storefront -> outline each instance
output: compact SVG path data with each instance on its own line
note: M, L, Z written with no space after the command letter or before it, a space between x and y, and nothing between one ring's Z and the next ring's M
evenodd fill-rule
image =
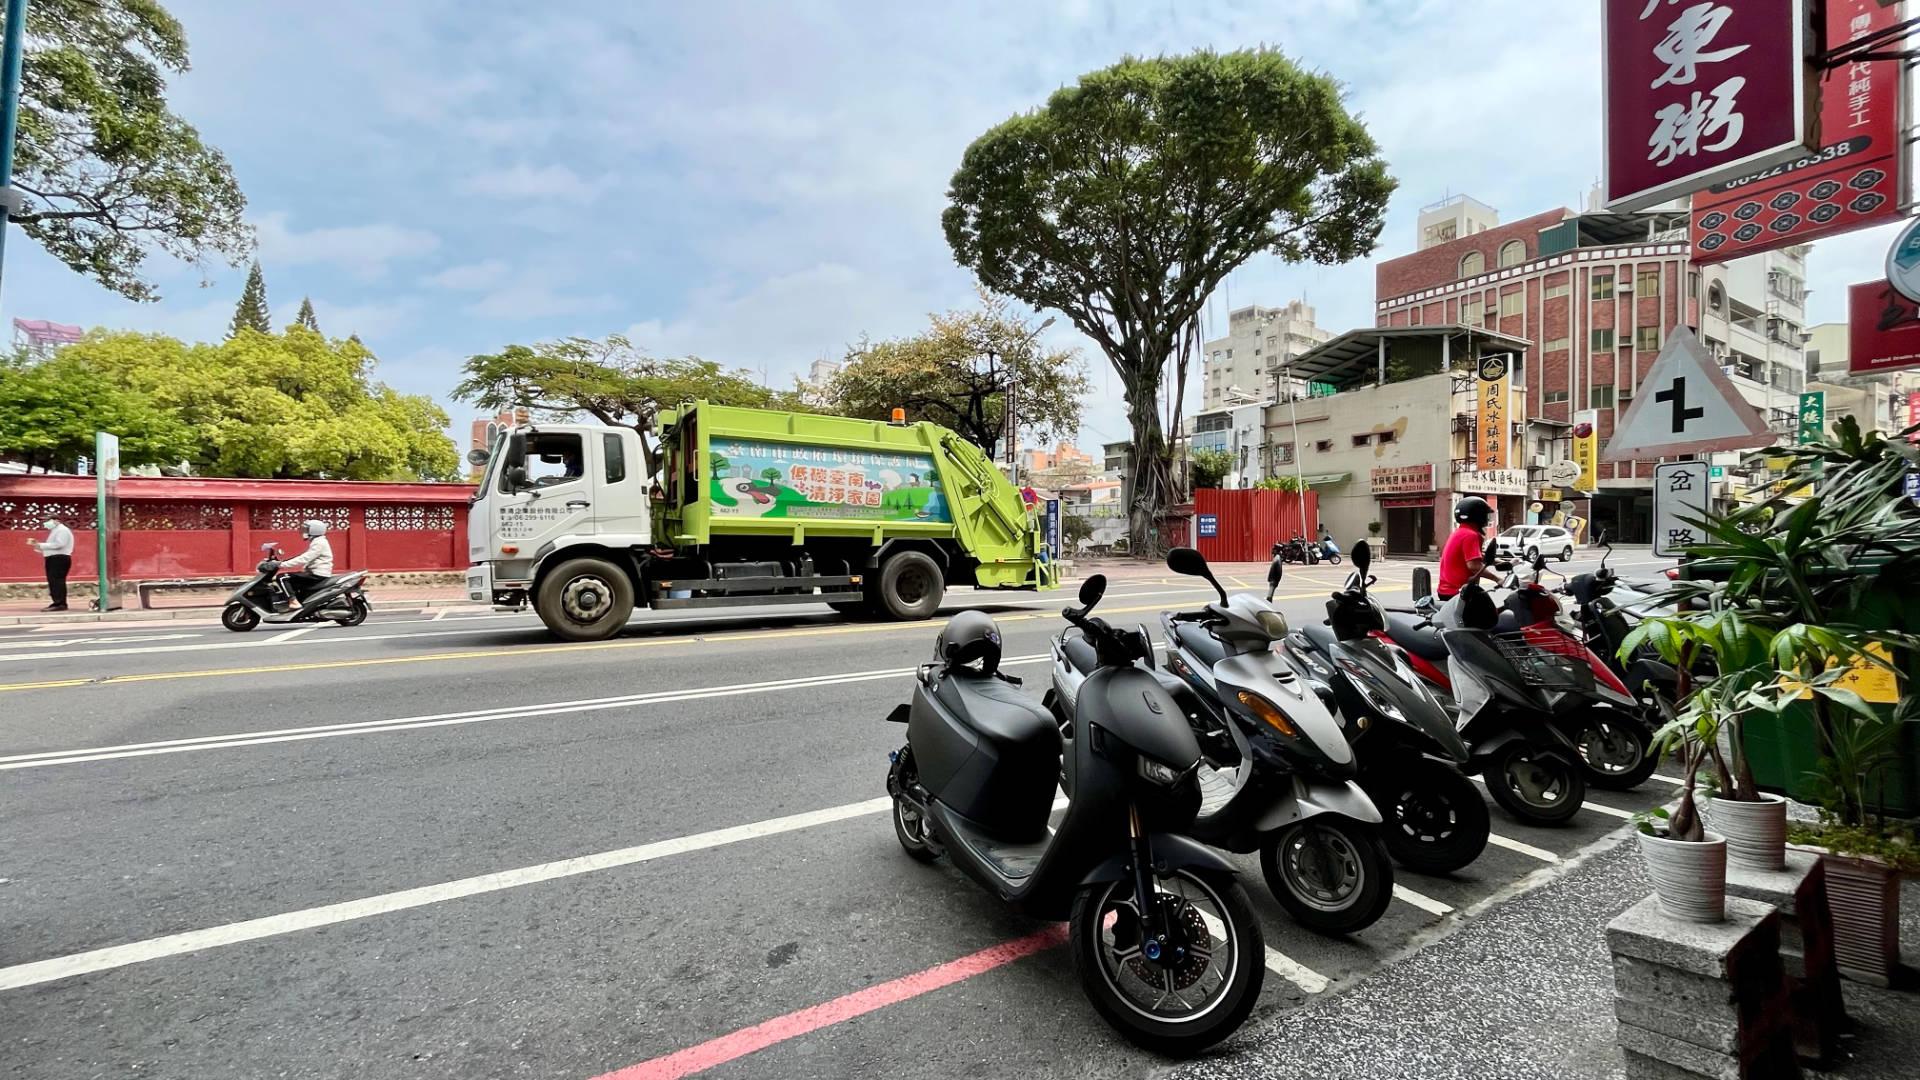
M1497 531L1513 525L1526 523L1528 506L1527 493L1528 480L1526 469L1473 469L1462 464L1452 475L1455 498L1476 495L1487 500L1495 509L1493 528Z
M1376 467L1370 473L1370 490L1379 506L1379 520L1383 522L1387 553L1397 555L1423 555L1434 549L1434 527L1436 499L1433 464Z

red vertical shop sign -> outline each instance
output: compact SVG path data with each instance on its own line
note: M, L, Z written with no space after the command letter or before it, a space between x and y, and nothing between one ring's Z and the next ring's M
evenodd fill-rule
M1817 82L1821 143L1817 155L1764 169L1714 186L1693 197L1691 219L1692 258L1697 262L1717 262L1800 243L1900 218L1907 171L1902 146L1904 101L1898 60L1854 62L1825 73ZM1829 0L1826 11L1827 40L1832 48L1891 27L1901 18L1900 6L1876 0Z
M1888 281L1854 284L1849 290L1849 373L1865 375L1920 366L1920 306L1898 293Z
M1807 0L1606 0L1603 16L1606 172L1609 209L1632 210L1692 193L1710 185L1804 156L1815 140L1808 92Z

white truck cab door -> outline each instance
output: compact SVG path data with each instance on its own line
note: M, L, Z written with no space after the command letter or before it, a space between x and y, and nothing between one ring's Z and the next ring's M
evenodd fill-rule
M593 465L594 448L589 441L597 434L589 430L565 428L543 428L525 433L525 455L518 468L509 460L492 480L494 487L488 498L494 504L496 559L529 559L545 544L560 537L594 533L596 488Z
M596 499L593 509L595 531L614 546L650 542L650 518L649 487L636 431L624 427L611 430L602 429L587 436L594 442L595 481Z

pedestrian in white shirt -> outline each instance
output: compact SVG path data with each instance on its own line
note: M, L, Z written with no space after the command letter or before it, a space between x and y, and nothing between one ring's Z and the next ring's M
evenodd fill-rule
M28 543L43 555L51 604L42 610L53 612L68 611L66 581L71 568L74 539L72 532L67 526L53 519L46 519L42 525L49 530L47 538L43 541L29 540Z

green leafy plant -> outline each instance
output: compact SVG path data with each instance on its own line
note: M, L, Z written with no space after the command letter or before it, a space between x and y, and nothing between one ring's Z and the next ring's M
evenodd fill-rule
M1190 481L1193 489L1218 489L1235 465L1232 454L1223 450L1197 450L1192 453L1190 461Z
M1655 807L1635 814L1630 819L1630 826L1643 834L1650 836L1658 836L1664 830L1663 823L1670 821L1670 812L1664 807Z
M1274 490L1290 492L1296 492L1300 490L1299 478L1292 475L1280 475L1259 480L1252 486L1256 489L1265 490Z
M1382 531L1383 527L1382 522L1376 520L1368 523L1367 527L1370 534L1377 535Z

